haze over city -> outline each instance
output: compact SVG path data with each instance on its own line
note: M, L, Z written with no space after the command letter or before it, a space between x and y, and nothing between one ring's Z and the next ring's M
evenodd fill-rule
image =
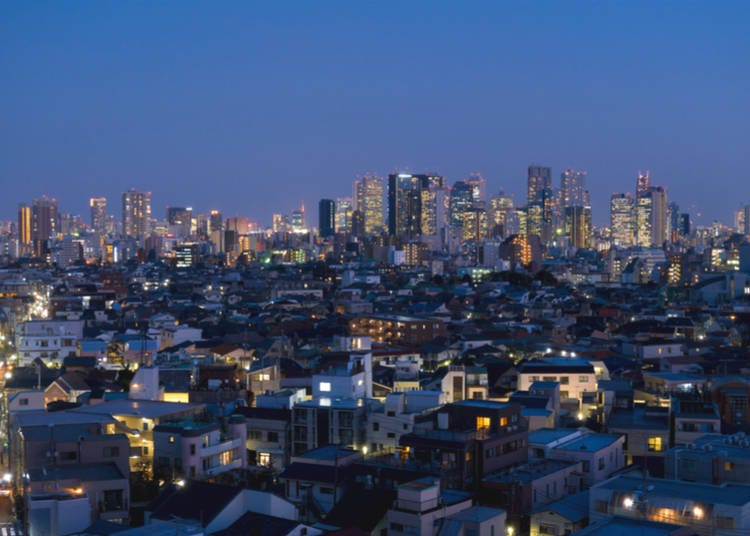
M550 165L556 183L563 168L587 169L594 224L609 222L608 199L613 191L633 191L638 169L646 170L699 225L719 220L730 224L734 210L750 201L747 94L750 90L750 34L745 30L750 8L746 2L698 3L450 3L446 2L380 3L222 3L10 2L2 4L0 130L1 218L15 219L18 205L45 194L56 198L63 211L86 214L89 196L116 198L131 187L153 192L154 214L161 217L165 205L192 205L198 212L215 208L269 225L272 213L292 211L302 200L314 211L320 198L350 195L354 177L370 172L383 177L396 170L440 173L452 183L478 171L486 178L488 194L503 188L524 202L528 164Z

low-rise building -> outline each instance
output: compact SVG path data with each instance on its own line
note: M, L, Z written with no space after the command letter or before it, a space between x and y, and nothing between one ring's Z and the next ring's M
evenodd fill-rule
M405 535L418 534L422 536L430 536L437 535L441 525L441 521L453 515L472 507L472 496L466 492L448 489L442 489L438 479L428 477L400 485L397 490L397 500L392 509L388 511L388 534L397 535Z
M219 423L193 420L186 420L159 424L153 430L154 454L154 472L169 480L173 480L184 477L195 479L209 478L230 470L242 468L246 466L246 441L247 431L244 418L239 415L231 417L225 432Z
M629 473L613 477L592 487L589 496L589 518L592 523L610 516L637 518L685 526L701 536L730 536L750 530L750 484L724 483L720 485L652 478L644 479L640 473Z

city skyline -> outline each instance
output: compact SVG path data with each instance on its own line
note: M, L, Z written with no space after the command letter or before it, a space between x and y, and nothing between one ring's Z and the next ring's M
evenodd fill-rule
M313 8L303 3L272 5L226 2L216 9L189 3L155 5L71 2L64 5L19 3L3 4L4 37L1 141L6 151L0 167L0 181L14 193L2 196L0 214L11 218L19 203L45 194L56 197L64 210L84 214L89 196L115 197L131 188L153 191L154 207L189 204L202 211L214 208L268 222L273 211L289 212L302 200L312 209L320 199L348 195L354 176L375 170L381 177L394 170L441 173L452 183L478 170L487 178L488 193L501 187L522 200L526 165L533 162L552 167L554 181L565 168L586 169L596 225L607 221L604 209L612 192L632 190L633 174L646 167L684 209L692 207L697 222L728 221L737 206L750 200L745 126L750 118L745 96L750 89L750 39L743 27L750 5L740 2L709 4L480 4L467 8L445 3L363 6L335 2ZM399 35L424 35L425 39L393 39Z

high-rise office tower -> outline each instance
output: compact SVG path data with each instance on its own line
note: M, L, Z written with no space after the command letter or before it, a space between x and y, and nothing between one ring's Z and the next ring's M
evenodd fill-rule
M335 233L335 202L330 199L321 199L319 202L319 234L323 237L333 236Z
M579 207L590 206L589 194L586 188L586 183L587 171L575 171L571 169L567 169L561 175L561 184L559 194L559 202L561 209L568 207Z
M645 193L649 189L650 185L650 179L649 170L646 170L645 174L640 171L638 172L636 186L636 197L642 193Z
M383 180L379 177L365 176L354 182L354 193L355 209L361 213L363 221L363 225L365 234L371 234L380 232L383 227Z
M192 234L192 207L167 207L167 222L171 233L180 238L189 238Z
M336 233L349 234L352 232L352 224L353 202L351 197L341 197L336 199L335 208L335 229Z
M301 201L300 208L292 212L291 223L292 231L297 233L306 232L306 217L305 212L304 201Z
M542 190L552 190L551 169L548 167L536 166L532 165L528 167L527 188L527 205L539 200L537 198Z
M17 231L18 249L17 256L25 256L31 254L31 207L26 204L20 204L18 212L18 227Z
M490 236L504 238L509 237L509 214L513 211L514 205L514 201L512 195L507 195L501 190L498 195L490 198L489 205L488 223Z
M40 199L34 199L31 209L31 236L32 252L34 256L41 257L46 255L49 250L49 245L50 239L55 238L58 231L58 226L59 218L57 204L56 200L44 196Z
M612 193L610 201L610 223L611 241L613 246L625 248L633 246L635 241L634 208L634 200L629 194L621 193Z
M648 193L652 200L651 207L651 245L654 247L662 247L664 243L668 238L668 228L667 195L666 188L659 186L653 186L649 188Z
M458 181L452 186L450 197L450 219L451 225L457 228L461 228L464 220L464 214L474 207L474 186L467 181Z
M389 235L412 239L423 233L423 222L431 219L423 213L423 197L430 198L430 196L423 196L424 192L445 187L445 180L442 176L425 174L415 175L404 173L388 175L388 231Z
M750 205L745 205L740 207L735 214L735 226L738 233L746 235L750 235Z
M134 189L132 189L122 194L122 234L127 237L139 239L145 238L150 233L151 205L151 192L140 192Z
M107 217L106 212L106 207L107 201L105 197L90 198L91 229L96 233L101 234L106 234Z
M464 181L470 186L472 195L472 202L473 206L478 207L482 206L486 199L486 180L478 173L470 173L469 178Z
M420 229L422 235L435 235L442 234L444 230L450 223L450 189L442 186L431 185L421 191L421 210Z
M590 249L592 246L592 228L591 207L587 206L569 206L564 208L564 225L566 236L569 241L570 246L577 249Z
M553 238L553 220L555 205L554 192L550 189L542 189L536 193L536 201L528 204L527 209L527 234L534 235L539 237L543 245L549 245Z
M212 233L217 231L221 231L224 229L223 220L223 216L221 212L217 210L211 210L210 213L209 223L210 227L210 232Z

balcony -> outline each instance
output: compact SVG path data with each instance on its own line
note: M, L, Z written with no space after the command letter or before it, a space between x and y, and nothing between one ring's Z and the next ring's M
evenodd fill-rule
M244 443L241 438L236 438L229 441L226 441L200 448L199 455L202 457L214 456L226 451L230 451L236 448L244 448Z

